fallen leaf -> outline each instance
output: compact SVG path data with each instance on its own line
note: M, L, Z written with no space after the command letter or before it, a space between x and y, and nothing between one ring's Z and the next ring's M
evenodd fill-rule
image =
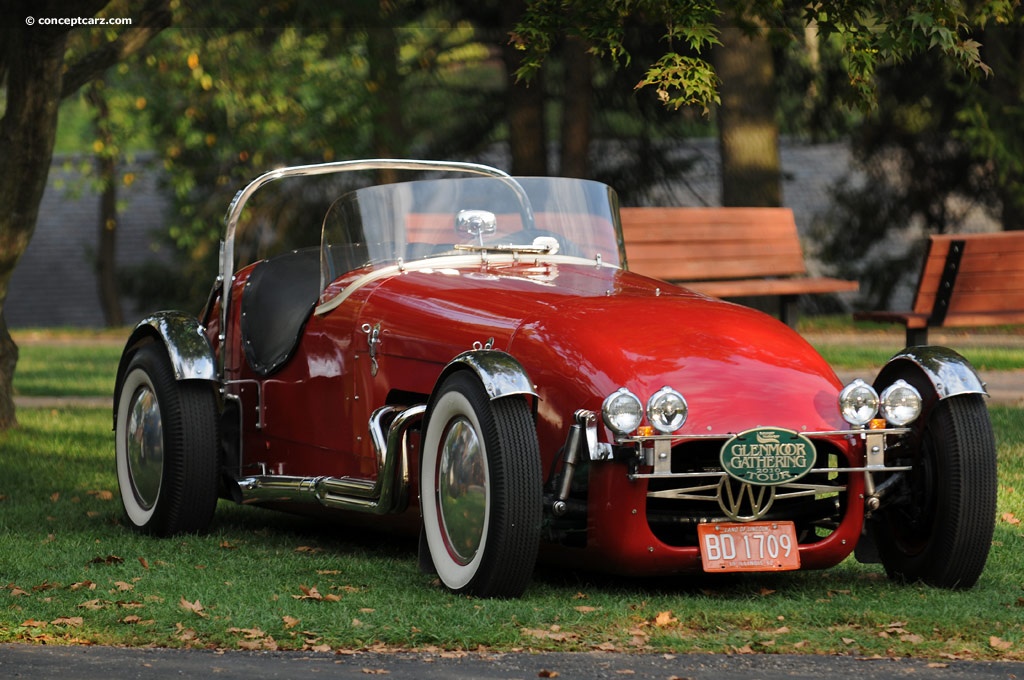
M538 677L543 678L555 678L559 677L559 673L556 671L544 669L538 672Z
M140 564L144 569L149 570L150 566L147 560L143 557L139 557L138 560Z
M300 584L301 595L292 595L292 599L336 602L340 601L341 597L335 594L329 593L326 595L321 594L316 586L310 587Z
M290 616L286 616L281 617L283 622L286 630L296 627L300 623L300 619Z
M133 585L123 581L116 581L114 584L120 592L125 592L130 591L134 589Z
M82 625L85 620L81 617L60 617L50 622L53 625L57 626L78 627Z
M191 612L205 618L209 615L205 613L203 605L199 602L198 598L195 602L190 602L183 597L181 597L179 605L183 610Z
M42 628L48 626L48 622L31 619L21 622L21 626L31 628Z
M98 599L94 599L82 603L78 605L78 608L81 608L89 610L99 610L104 609L106 605L102 601Z
M391 671L384 669L378 669L362 668L361 672L365 674L373 674L380 675L389 674Z
M190 642L198 638L198 634L194 629L186 628L180 622L175 624L177 633L176 638L181 641L186 642Z
M1014 646L1012 642L1004 640L996 636L991 636L989 639L989 644L992 648L997 650L1004 651L1008 650Z
M108 555L104 557L96 557L90 560L88 564L104 564L108 565L121 564L124 562L123 558L115 555Z
M114 495L111 491L107 490L99 490L95 491L89 491L88 494L98 499L98 500L107 501L113 500Z
M664 627L678 622L678 619L672 616L671 611L658 612L654 622L657 627Z
M590 613L598 610L598 607L588 606L578 606L573 609L581 613Z
M1013 525L1019 525L1022 521L1012 513L1006 512L1001 515L1001 520L1006 523Z

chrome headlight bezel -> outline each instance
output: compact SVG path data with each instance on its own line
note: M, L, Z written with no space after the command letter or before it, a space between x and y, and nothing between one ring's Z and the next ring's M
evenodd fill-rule
M903 379L899 379L883 390L880 396L880 413L887 422L897 427L901 427L914 421L921 415L923 408L923 401L919 391Z
M602 404L601 410L604 423L617 434L626 436L632 433L641 425L644 414L643 406L639 398L627 389L622 387L606 397Z
M684 424L688 415L688 404L682 394L668 386L664 386L650 397L646 406L646 413L649 423L662 434L670 434L680 429Z
M878 394L871 385L858 378L844 387L840 393L838 399L840 411L844 420L853 426L862 427L868 424L878 413L880 400Z

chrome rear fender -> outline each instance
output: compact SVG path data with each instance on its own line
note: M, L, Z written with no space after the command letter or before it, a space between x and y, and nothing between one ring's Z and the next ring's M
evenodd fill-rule
M165 311L150 315L138 323L126 342L118 367L115 384L113 410L115 421L118 408L119 396L127 368L134 354L142 345L152 342L159 342L164 346L177 380L201 380L217 382L217 359L198 319L182 312L174 311Z

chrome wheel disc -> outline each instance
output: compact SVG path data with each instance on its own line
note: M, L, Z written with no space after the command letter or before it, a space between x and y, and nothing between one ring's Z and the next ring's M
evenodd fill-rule
M449 553L453 560L462 565L468 564L473 560L482 544L485 531L487 499L487 466L485 450L478 433L468 419L460 417L451 422L442 438L438 474L437 502L444 539Z
M126 440L127 464L131 488L136 501L142 510L150 510L157 501L162 481L164 460L162 420L156 395L148 385L142 385L133 394L129 410L129 418L126 430Z

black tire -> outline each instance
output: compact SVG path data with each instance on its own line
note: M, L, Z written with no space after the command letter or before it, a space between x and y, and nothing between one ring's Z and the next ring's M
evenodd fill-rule
M158 536L205 531L211 523L218 496L218 418L216 397L210 384L200 381L177 381L163 346L149 344L140 348L131 358L119 389L115 432L116 466L120 494L128 523L136 530Z
M967 589L974 585L983 571L991 545L995 522L997 489L996 452L994 436L983 396L972 394L951 397L935 405L920 435L920 449L909 475L908 491L874 520L879 557L890 578L903 582L920 581L933 586L954 589Z
M452 591L484 597L520 597L531 579L539 549L542 503L542 481L539 448L530 410L524 398L515 395L491 401L476 376L467 372L457 372L445 380L429 410L421 457L420 500L426 549L441 582Z

